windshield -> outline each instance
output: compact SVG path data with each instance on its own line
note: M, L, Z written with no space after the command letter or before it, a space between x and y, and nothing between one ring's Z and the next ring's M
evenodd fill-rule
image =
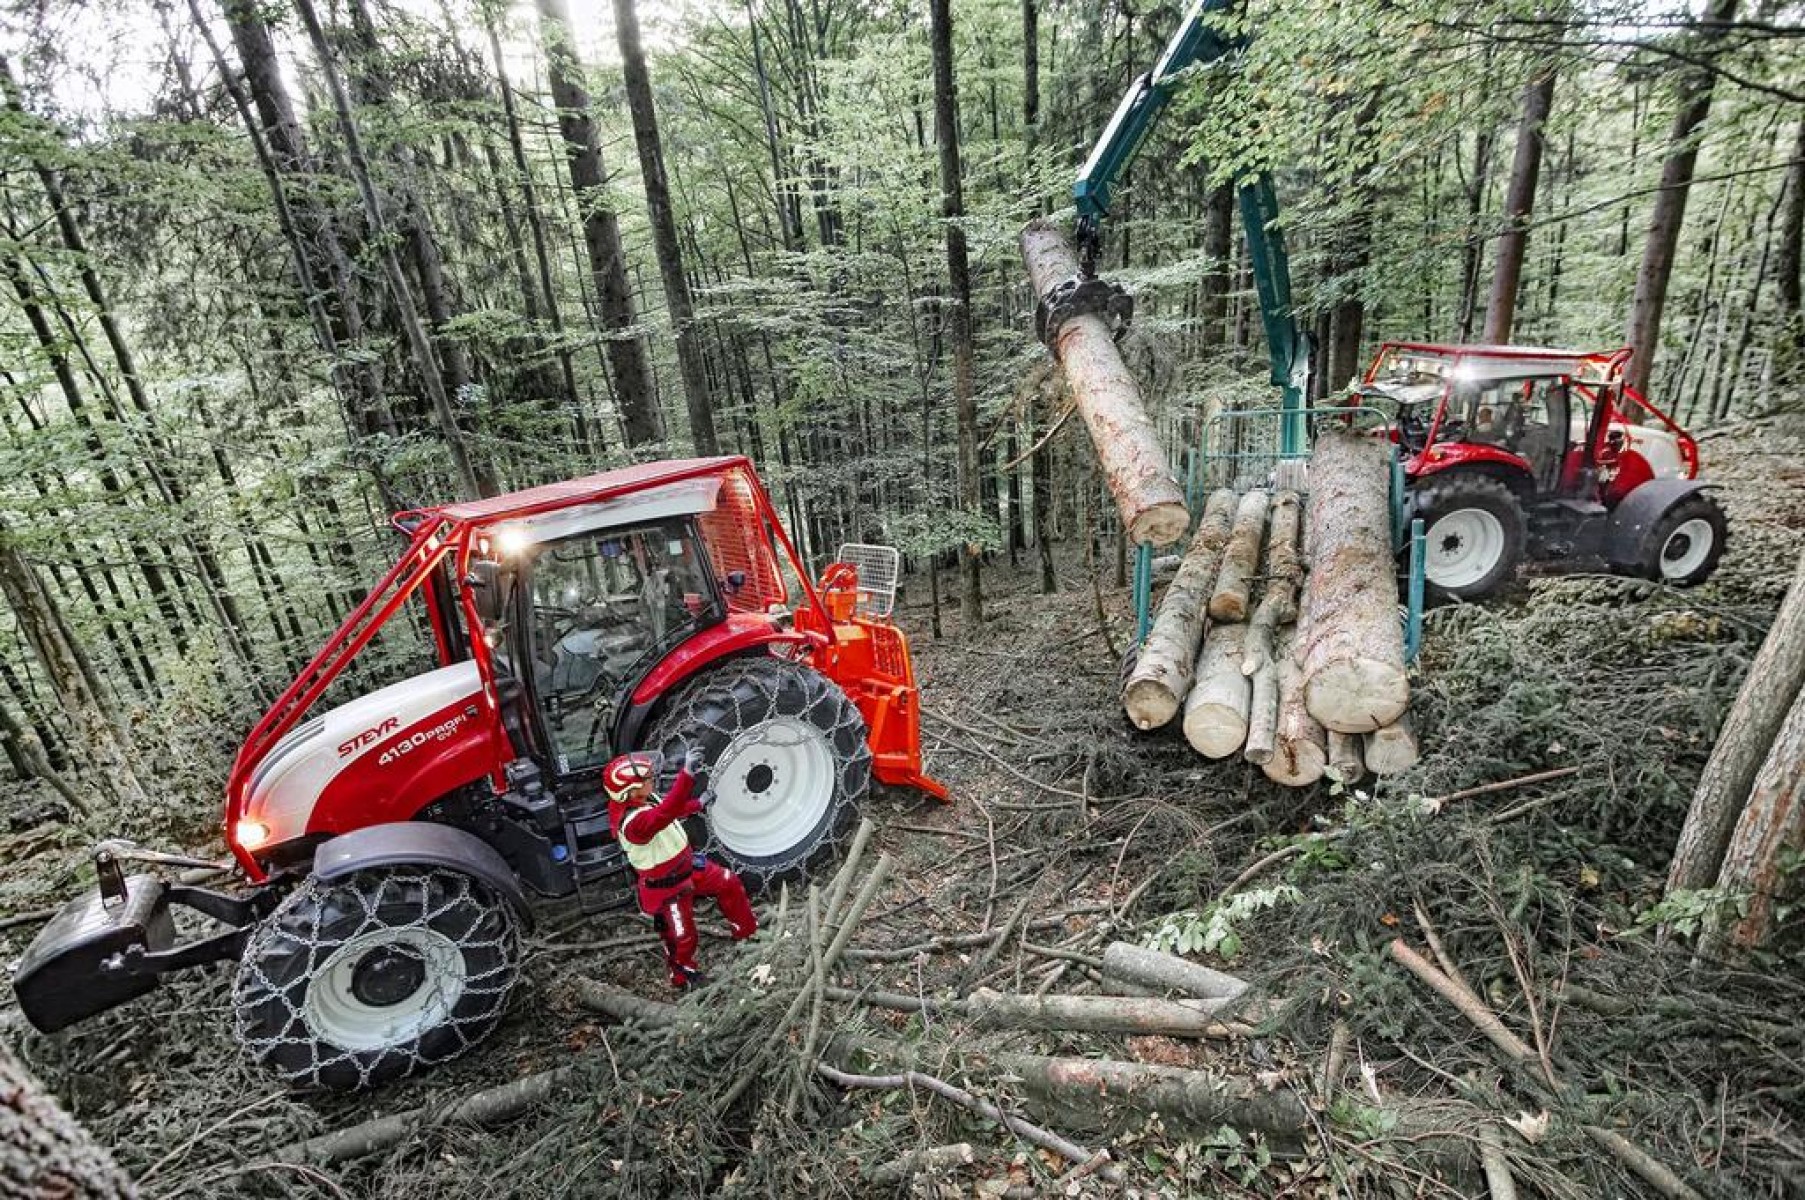
M647 526L589 532L539 547L526 572L531 608L530 644L534 689L559 774L600 766L611 755L609 736L624 689L696 629L721 619L721 608L689 519L674 519Z

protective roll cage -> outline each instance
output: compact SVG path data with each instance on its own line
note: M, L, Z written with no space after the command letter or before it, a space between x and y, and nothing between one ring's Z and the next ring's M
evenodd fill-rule
M493 709L501 703L492 646L475 632L485 627L474 589L484 584L472 571L487 536L505 523L692 480L738 476L751 486L745 488L758 524L755 536L780 550L802 590L794 615L810 641L826 646L835 640L834 625L747 458L738 455L650 463L485 500L403 512L392 523L411 539L406 551L351 613L255 725L236 756L228 778L225 823L227 845L251 882L264 883L270 874L250 850L240 845L232 833L244 812L257 768L416 592L424 598L437 656L442 666L473 658L482 681L484 701ZM499 744L489 775L498 789L505 787L509 756L505 743ZM449 565L460 584L453 588L443 569Z

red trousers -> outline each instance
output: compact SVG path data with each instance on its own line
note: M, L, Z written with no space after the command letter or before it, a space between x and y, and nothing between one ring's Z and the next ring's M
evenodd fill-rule
M697 865L686 879L674 885L651 886L647 879L665 879L678 868L671 863L641 874L637 889L641 911L651 917L661 936L673 986L684 987L700 973L695 958L698 940L694 920L694 901L697 896L713 899L729 925L735 941L752 937L757 931L757 921L741 879L724 865L697 854Z

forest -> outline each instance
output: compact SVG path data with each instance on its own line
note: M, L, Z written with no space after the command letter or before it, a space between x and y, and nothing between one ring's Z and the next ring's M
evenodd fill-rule
M175 853L163 873L212 881L247 864L219 817L241 748L385 581L437 548L420 523L605 470L732 454L749 458L807 581L856 545L900 551L894 626L912 642L925 773L952 789L945 805L884 775L820 871L754 896L769 932L740 948L703 906L704 987L673 997L657 968L659 936L632 914L553 905L519 936L520 980L491 1040L445 1067L350 1097L291 1091L243 1058L231 968L203 967L65 1034L36 1033L4 991L0 1071L22 1117L0 1115L0 1179L30 1195L687 1195L1805 1195L1805 784L1805 10L1785 0L1385 0L1208 6L1230 54L1190 69L1118 184L1095 267L1135 299L1116 346L1181 482L1226 412L1273 408L1261 240L1246 229L1243 185L1270 179L1313 407L1345 401L1386 342L1630 349L1624 382L1690 432L1731 529L1721 565L1698 588L1538 565L1490 601L1431 606L1409 680L1421 762L1366 783L1339 771L1302 790L1127 728L1120 701L1149 563L1122 523L1091 423L1051 364L1019 238L1032 220L1071 229L1074 174L1188 12L1177 0L6 0L0 22L0 940L10 975L110 839ZM412 604L305 697L313 712L406 684L447 642L442 613ZM1133 950L1208 966L1225 993L1114 973Z

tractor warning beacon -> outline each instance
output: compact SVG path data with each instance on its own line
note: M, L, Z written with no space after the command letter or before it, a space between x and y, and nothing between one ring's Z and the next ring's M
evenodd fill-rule
M921 772L918 701L907 642L889 618L899 562L887 547L852 546L812 584L748 459L723 457L644 464L497 497L398 514L408 549L249 733L226 784L225 838L245 886L220 891L124 872L124 862L176 860L111 842L95 851L99 889L69 903L41 932L18 966L13 985L23 1013L40 1031L55 1031L155 989L164 973L236 959L236 1031L252 1057L296 1085L346 1089L374 1086L462 1053L498 1021L518 971L520 929L532 919L529 897L573 897L589 911L628 905L634 878L611 831L599 773L621 751L648 751L671 773L697 750L715 793L691 840L760 891L833 858L872 779L947 795ZM435 668L359 695L346 670L400 614L430 636ZM178 938L176 907L210 918L212 931Z

